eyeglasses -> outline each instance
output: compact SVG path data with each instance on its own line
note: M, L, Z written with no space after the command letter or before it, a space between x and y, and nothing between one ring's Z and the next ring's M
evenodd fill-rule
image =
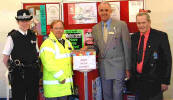
M65 28L61 27L56 27L52 29L56 30L63 30Z

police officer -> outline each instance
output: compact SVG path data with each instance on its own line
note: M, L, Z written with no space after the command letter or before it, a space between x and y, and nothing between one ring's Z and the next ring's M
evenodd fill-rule
M31 16L28 10L24 9L21 9L17 11L17 16L15 17L17 21L19 28L16 30L13 29L12 31L8 33L7 41L5 45L5 47L3 51L3 61L6 66L9 70L11 78L12 96L12 100L37 100L38 98L39 77L39 68L38 59L37 55L38 55L36 47L36 37L35 33L31 30L28 28L30 28L31 18L32 20L33 16ZM8 68L8 63L9 59L10 61L9 67Z

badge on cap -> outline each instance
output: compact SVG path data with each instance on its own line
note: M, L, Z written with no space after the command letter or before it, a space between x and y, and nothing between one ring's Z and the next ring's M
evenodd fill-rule
M23 17L26 17L26 13L23 13Z

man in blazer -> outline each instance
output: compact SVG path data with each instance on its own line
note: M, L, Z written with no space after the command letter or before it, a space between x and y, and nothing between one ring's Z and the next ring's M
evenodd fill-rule
M138 95L138 100L163 100L163 91L166 91L168 88L169 83L170 85L171 68L172 64L172 59L171 54L170 47L167 34L164 32L157 30L151 28L151 23L150 16L145 12L141 12L137 14L136 19L137 26L139 30L140 31L136 33L131 36L132 42L132 70L131 77L132 83L134 87L133 88ZM143 51L141 55L140 53L140 46L142 42L142 37L144 34Z
M92 35L94 39L94 45L96 49L98 56L98 65L102 81L103 94L104 100L122 100L122 96L123 82L126 74L129 79L130 75L129 71L130 67L130 64L131 42L127 26L125 22L119 20L111 19L110 15L111 15L112 12L110 4L107 2L103 2L99 5L98 10L99 14L101 18L101 22L97 24L93 27L92 34ZM106 27L107 33L105 32L104 27L104 23L108 24L107 25ZM106 34L107 34L107 36L103 35ZM106 41L104 40L106 37Z

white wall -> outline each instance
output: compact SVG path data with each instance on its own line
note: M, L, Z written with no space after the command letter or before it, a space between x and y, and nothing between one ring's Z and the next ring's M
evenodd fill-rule
M152 25L153 28L159 29L168 33L169 38L172 51L173 54L173 51L173 12L173 8L172 3L173 5L173 0L145 0L145 7L146 9L150 9L152 11L150 15L151 15ZM0 54L2 53L2 49L3 49L7 33L12 29L18 27L16 23L14 16L16 16L16 11L21 8L22 8L22 2L20 1L27 2L43 2L43 0L32 0L34 1L28 0L6 0L2 2L1 1L0 8L0 47ZM5 78L5 74L7 70L3 64L2 61L2 56L0 56L0 98L2 97L6 97L7 91L7 86L8 86ZM173 100L173 85L172 85L167 92L164 93L165 99L163 100ZM45 2L55 2L60 1L62 0L48 0ZM173 83L173 75L172 73L172 78L171 83ZM88 0L84 0L82 1L86 1ZM74 0L74 1L78 1L76 0ZM72 0L70 0L71 2ZM114 0L116 1L118 0ZM102 0L99 0L100 1Z
M167 32L170 43L171 48L172 52L172 56L173 54L173 5L172 7L173 3L173 0L145 0L146 5L146 9L150 9L151 11L151 21L152 25L150 25L154 28L159 29L163 31ZM164 93L165 100L173 100L173 84L172 86L173 82L173 72L172 70L171 84L169 88L169 90ZM172 69L173 71L173 68Z
M0 55L2 54L2 50L4 46L5 41L7 34L12 28L16 28L17 27L16 24L14 16L16 15L16 10L20 8L21 8L21 4L20 4L19 0L7 0L3 2L1 2L0 7L0 24L1 22L0 27ZM7 70L3 64L2 61L2 56L0 56L0 97L6 97L7 91L6 92L8 85L7 80L5 76L7 74L5 74ZM16 4L15 6L13 5Z

